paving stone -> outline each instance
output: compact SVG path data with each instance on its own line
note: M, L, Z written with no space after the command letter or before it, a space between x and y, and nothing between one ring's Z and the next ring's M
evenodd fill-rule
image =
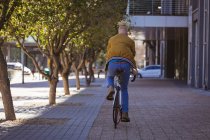
M208 108L210 107L210 97L205 94L198 94L195 89L190 88L186 85L178 86L177 81L173 80L162 80L144 79L138 80L134 83L131 83L129 87L129 91L130 109L129 113L131 120L131 122L124 125L119 124L117 128L122 132L118 132L113 128L111 114L112 116L112 102L105 101L96 119L93 124L90 135L94 127L102 127L102 132L103 139L128 139L159 140L169 140L202 139L208 139L210 135L209 134L209 130L210 126L208 125L210 121L207 117L210 117L210 113ZM106 130L112 130L114 133L114 138L103 135L105 130L108 132L110 132ZM127 127L125 129L121 127Z
M81 95L66 96L64 97L59 95L58 99L61 103L59 105L48 108L36 117L40 118L59 119L69 119L61 124L54 123L44 124L31 124L23 123L18 126L14 126L7 128L7 124L0 123L0 139L5 140L29 140L27 139L34 140L86 140L206 140L210 139L210 93L205 91L198 90L190 88L186 85L181 85L179 81L167 79L137 79L135 83L130 83L129 88L129 115L132 122L126 123L120 122L115 130L112 119L112 101L105 100L106 92L106 87L93 86L80 91L74 91ZM25 85L20 85L24 87L15 88L20 95L23 91L34 94L41 89L36 88L24 88ZM105 83L103 79L95 79L99 80L96 85ZM43 98L37 96L35 100L44 100L47 96ZM16 99L15 103L21 101L20 98L14 98ZM23 99L33 99L33 97L26 97ZM21 114L21 105L18 109ZM33 87L33 83L29 85ZM28 117L27 113L24 117Z

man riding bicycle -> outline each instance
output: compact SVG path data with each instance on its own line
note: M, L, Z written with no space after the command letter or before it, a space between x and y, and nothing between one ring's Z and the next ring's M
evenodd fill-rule
M107 100L113 100L114 90L114 76L116 75L116 71L119 70L123 70L123 72L121 76L122 78L121 86L122 100L122 117L121 121L124 122L130 122L130 119L128 115L128 85L130 74L130 69L132 69L133 74L136 75L137 73L136 64L134 59L135 55L135 44L133 40L128 37L128 26L126 21L122 21L118 23L119 28L118 29L118 34L110 38L108 42L106 57L107 64L106 69L107 67L107 71L108 91Z

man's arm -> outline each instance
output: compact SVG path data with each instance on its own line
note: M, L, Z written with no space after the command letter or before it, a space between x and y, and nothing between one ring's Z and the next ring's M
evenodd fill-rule
M133 54L134 57L136 54L135 47L135 43L132 39L131 50Z

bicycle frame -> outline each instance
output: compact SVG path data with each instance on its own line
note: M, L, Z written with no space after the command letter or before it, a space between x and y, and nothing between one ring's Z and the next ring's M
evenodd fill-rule
M121 72L119 72L115 77L115 94L113 104L113 119L115 130L116 128L118 123L120 122L122 114L121 98L121 93L120 80L121 82L120 76Z
M122 109L121 94L121 88L120 83L122 79L121 78L121 74L124 72L121 70L119 71L117 71L117 73L115 77L115 94L113 104L113 118L114 126L115 130L117 128L117 124L121 121L122 115ZM135 81L136 76L134 76L132 80L131 81L131 82Z
M120 74L119 74L115 76L116 80L115 78L115 93L119 93L119 97L120 101L119 99L119 105L121 105L121 88L120 84L121 80L120 77L121 79ZM114 98L118 95L116 94L115 94Z

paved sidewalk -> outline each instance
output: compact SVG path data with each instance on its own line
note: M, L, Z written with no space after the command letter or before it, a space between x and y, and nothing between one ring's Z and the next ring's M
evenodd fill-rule
M129 113L131 121L130 123L120 123L116 129L114 129L112 119L112 103L109 101L105 101L100 111L98 116L93 125L88 137L89 140L157 140L210 140L210 92L199 90L193 89L186 86L179 82L172 80L157 80L143 79L141 80L137 79L135 83L131 83L129 87L130 107L130 111Z
M49 90L47 81L43 81L31 83L21 84L12 84L12 90L17 120L12 122L10 121L0 123L0 140L76 140L78 139L83 140L87 139L88 134L91 127L98 113L101 106L104 101L105 95L104 93L105 87L100 86L104 84L104 79L97 79L89 88L85 87L84 79L82 79L81 84L82 88L79 92L75 89L71 89L71 96L63 96L62 82L59 82L58 87L57 100L57 105L53 106L48 106L48 90ZM75 81L70 80L70 85L73 85L75 87ZM2 115L3 113L2 106L0 108Z
M210 140L210 92L207 91L190 88L182 83L174 80L142 79L137 79L135 83L130 83L129 90L130 111L129 113L131 122L127 123L120 123L115 130L113 126L112 115L112 102L105 100L106 89L103 85L104 83L104 79L96 79L96 81L90 88L82 88L81 91L76 91L75 89L71 89L72 96L63 96L62 86L59 82L57 100L58 104L51 107L47 105L45 101L48 101L48 95L43 93L48 93L47 82L45 81L34 83L25 84L25 85L16 84L12 86L13 91L19 92L15 96L15 109L20 120L15 122L4 122L0 123L0 140L88 140L170 140ZM30 121L26 121L27 118L33 118L36 117L36 119L30 119ZM22 90L24 96L19 96ZM70 86L74 84L74 82L70 82ZM0 106L0 112L2 112L2 108ZM26 95L26 94L35 95L33 96Z

